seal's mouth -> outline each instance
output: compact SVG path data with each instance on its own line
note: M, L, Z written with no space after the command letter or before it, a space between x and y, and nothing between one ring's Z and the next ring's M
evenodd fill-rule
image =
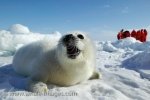
M63 41L62 39L64 46L65 46L67 51L66 52L68 57L72 59L74 59L80 54L81 50L80 51L76 45L77 43L77 38L71 34L67 34L69 35L64 36Z
M69 58L74 59L80 54L81 50L80 50L75 46L68 46L66 47L67 49L67 54Z

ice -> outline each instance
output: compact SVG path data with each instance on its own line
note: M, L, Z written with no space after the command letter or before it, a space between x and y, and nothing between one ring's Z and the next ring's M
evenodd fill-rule
M96 59L96 67L98 71L102 74L102 78L95 80L89 80L79 84L73 86L67 87L61 87L54 85L48 85L49 91L52 95L36 95L32 93L25 90L25 88L28 77L24 77L17 74L14 71L11 64L15 51L24 45L31 42L36 41L43 39L58 39L62 36L59 32L55 32L51 34L44 34L29 32L26 31L30 29L24 27L25 29L22 28L17 30L18 33L13 33L9 30L1 30L0 33L0 100L19 100L23 99L36 100L74 100L150 100L150 41L142 43L130 37L125 39L119 40L113 42L109 41L95 41L96 49L97 49L96 54L97 54ZM75 93L75 96L63 96L59 93ZM20 31L20 34L18 30L22 30L22 34ZM19 26L14 26L17 27Z
M146 78L150 80L150 52L146 51L141 53L140 53L124 61L122 66L125 66L126 68L135 70L139 72L143 78Z

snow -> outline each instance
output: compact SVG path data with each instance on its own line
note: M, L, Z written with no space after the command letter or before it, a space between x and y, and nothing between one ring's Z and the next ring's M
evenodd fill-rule
M30 30L28 29L29 28L20 24L15 24L11 26L10 29L9 29L11 33L16 34L29 34L30 32Z
M109 41L95 41L97 52L96 63L96 67L102 75L102 79L93 80L89 80L77 85L68 87L60 87L52 85L48 85L50 94L43 95L45 94L36 94L26 91L25 91L24 87L26 84L28 78L16 74L12 68L11 62L12 62L13 55L17 49L26 44L35 41L43 39L58 39L62 36L59 32L55 32L52 34L48 34L44 35L44 34L30 32L29 34L13 34L12 31L5 30L1 30L0 33L0 90L0 99L11 100L29 99L30 100L48 100L52 99L57 100L110 100L149 100L150 98L150 45L150 41L143 43L137 41L133 38L129 38L113 42ZM67 95L65 96L63 95L66 93L74 94L71 96ZM22 31L24 32L24 28Z
M45 39L56 39L58 40L61 36L62 35L58 32L57 31L50 34L46 34L46 35L38 33L36 33L29 31L29 29L25 26L18 24L14 24L16 25L12 25L10 29L6 30L0 30L0 56L12 56L15 52L18 49L22 46L29 43L40 40Z

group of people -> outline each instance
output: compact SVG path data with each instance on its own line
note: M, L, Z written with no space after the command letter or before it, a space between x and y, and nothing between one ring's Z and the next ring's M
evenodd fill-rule
M118 40L123 39L129 37L133 37L137 40L141 41L142 42L146 42L146 38L148 33L146 29L136 30L138 31L132 30L132 32L127 31L129 30L124 31L123 28L118 34L117 36Z

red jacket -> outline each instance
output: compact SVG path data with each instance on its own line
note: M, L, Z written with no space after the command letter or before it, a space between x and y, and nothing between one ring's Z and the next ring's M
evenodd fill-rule
M130 32L129 31L125 31L124 33L123 31L123 38L131 37L130 36Z
M141 42L145 42L145 34L143 29L141 29L141 36L140 40Z
M136 40L137 33L134 29L131 33L131 37L134 37Z
M123 39L123 29L118 33L117 38L118 40Z
M120 31L117 36L118 40L122 39L123 37L122 38L122 33Z
M141 40L141 30L138 30L136 36L136 40L142 41Z
M146 42L147 35L148 33L146 29L143 30L144 32L143 31L144 35L144 42Z

